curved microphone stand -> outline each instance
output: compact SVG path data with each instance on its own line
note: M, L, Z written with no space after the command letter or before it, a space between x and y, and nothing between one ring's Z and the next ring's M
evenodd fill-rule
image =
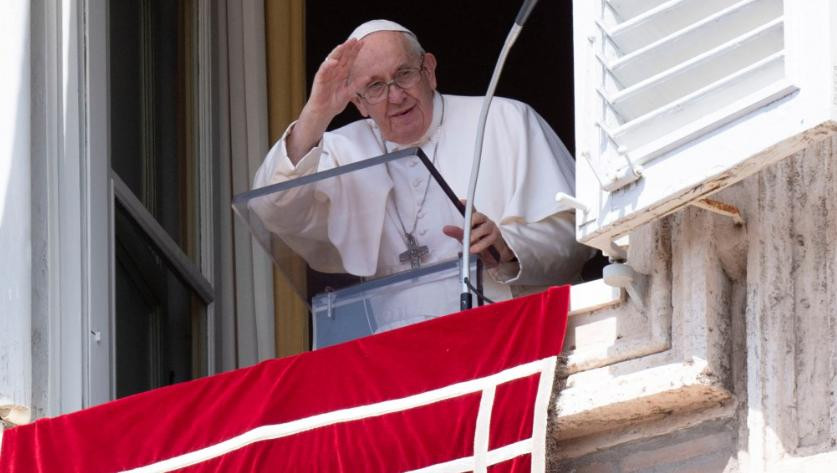
M506 39L493 72L481 110L474 149L474 153L468 188L463 228L464 232L462 243L460 270L460 280L461 286L460 305L461 311L472 307L470 264L470 253L471 223L474 206L473 205L478 177L488 112L506 59L524 24L538 0L525 0Z

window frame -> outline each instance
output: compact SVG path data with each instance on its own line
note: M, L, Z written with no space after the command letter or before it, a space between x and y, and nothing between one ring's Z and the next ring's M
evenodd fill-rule
M115 399L116 376L115 369L114 205L118 201L140 225L173 269L206 303L205 353L209 375L217 372L215 299L218 292L214 284L218 254L216 233L223 230L216 222L218 173L214 130L217 125L214 82L215 69L213 6L208 0L195 0L192 5L195 22L191 40L197 45L191 60L196 72L193 104L197 131L194 144L197 151L195 173L197 204L198 262L192 262L165 232L119 178L114 176L110 164L110 149L108 4L107 0L68 0L64 2L43 2L44 68L44 93L46 167L45 180L47 268L46 284L48 339L46 346L46 386L32 386L45 400L43 415L59 415Z

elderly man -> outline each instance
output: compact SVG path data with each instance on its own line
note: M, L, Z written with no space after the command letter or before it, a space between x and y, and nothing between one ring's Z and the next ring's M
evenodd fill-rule
M421 147L460 198L465 196L482 97L449 96L436 92L436 58L422 49L414 34L402 26L386 20L374 20L357 27L346 42L336 47L325 59L316 73L309 98L299 117L271 149L255 178L256 188L332 167L343 165L408 147ZM491 269L486 285L487 295L501 299L511 297L514 288L572 282L592 252L575 241L573 214L560 212L552 197L558 192L574 193L574 162L559 138L542 118L527 105L510 99L494 98L489 114L480 179L476 196L470 252L480 255ZM343 261L343 270L362 276L377 276L410 268L397 255L413 245L429 246L428 262L456 258L462 233L461 217L428 204L440 196L427 196L429 174L420 166L394 166L390 182L366 182L362 185L384 189L382 197L405 204L398 196L401 184L415 185L426 194L407 203L413 209L395 209L397 213L368 211L363 214L364 224L381 238L363 247L330 242ZM367 118L327 133L329 122L351 102ZM347 218L343 213L355 203L334 196L314 203L325 207L319 218ZM324 253L319 242L297 243L293 247L311 263ZM495 262L486 251L492 245L501 259Z

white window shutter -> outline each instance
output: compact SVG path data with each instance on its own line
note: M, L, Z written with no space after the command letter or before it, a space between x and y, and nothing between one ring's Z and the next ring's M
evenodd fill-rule
M575 83L576 101L577 195L588 211L577 213L578 240L607 251L612 240L638 226L736 181L801 148L804 143L835 133L835 78L837 74L837 0L574 0Z

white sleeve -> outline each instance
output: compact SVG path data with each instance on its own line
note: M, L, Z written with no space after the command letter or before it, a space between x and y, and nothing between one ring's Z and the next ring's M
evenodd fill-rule
M311 184L256 198L250 201L249 208L257 216L266 230L278 237L295 252L303 257L311 266L320 271L337 272L343 270L337 252L328 237L327 224L330 204L327 200L317 197L317 184ZM317 172L322 154L322 140L313 148L294 166L287 154L286 139L294 125L294 121L270 150L255 175L253 188L260 188Z
M501 234L517 258L516 262L500 265L489 273L498 282L517 285L555 285L572 283L580 272L584 264L593 254L595 250L577 242L575 236L574 215L569 212L562 212L533 223L514 223L500 225Z
M296 123L294 120L288 127L280 138L271 148L256 173L254 178L253 189L285 181L297 177L315 172L318 168L322 151L322 138L295 166L290 160L287 153L287 138Z

